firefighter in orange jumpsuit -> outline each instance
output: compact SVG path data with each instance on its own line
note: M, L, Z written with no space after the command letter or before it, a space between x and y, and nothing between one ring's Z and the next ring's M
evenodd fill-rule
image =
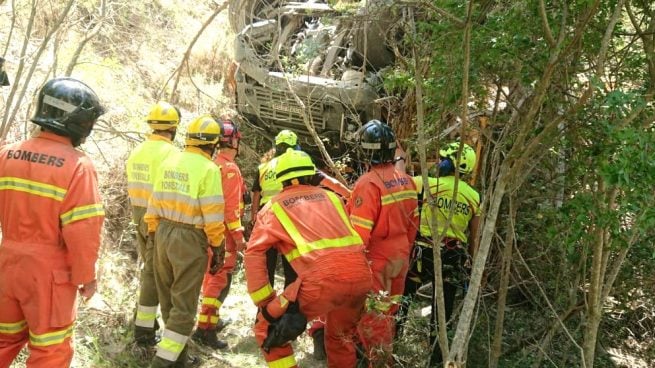
M286 129L279 132L275 138L274 156L270 160L266 161L259 165L257 174L254 179L252 187L252 208L251 213L253 225L256 220L256 216L258 212L263 206L269 202L272 197L281 191L283 186L276 178L276 166L278 161L278 157L286 152L290 149L297 150L301 149L299 144L297 135L291 131ZM323 186L333 191L346 199L350 197L350 190L344 185L337 180L327 175L318 169L316 174L312 179L311 185ZM267 256L269 279L271 285L274 285L274 280L275 270L277 265L278 253L275 249L271 248ZM282 258L282 262L285 278L285 287L295 280L296 275L286 261Z
M225 205L226 249L225 259L223 268L215 274L205 273L202 289L202 302L196 331L192 337L195 341L216 349L222 349L227 347L227 343L218 339L216 335L218 329L217 325L219 321L219 310L229 292L232 279L232 274L237 261L237 253L245 250L244 228L240 222L244 207L243 198L243 191L244 184L240 169L235 161L238 151L241 134L237 126L233 121L227 119L219 121L221 132L218 145L218 153L214 161L221 169L221 175Z
M162 101L152 106L146 118L147 122L153 133L133 150L128 158L126 167L128 194L132 208L133 221L137 227L136 237L137 241L137 249L143 263L140 274L138 303L134 323L134 338L137 344L151 346L157 343L156 332L158 325L156 317L159 301L154 277L153 254L153 241L147 242L147 225L143 219L147 208L149 198L152 194L154 177L159 170L160 165L170 157L180 151L171 143L174 139L181 115L176 107Z
M354 367L356 363L355 347L353 341L356 331L356 324L362 312L367 293L372 286L371 273L364 254L362 240L351 225L340 199L333 193L309 184L315 173L315 168L310 157L302 151L289 150L279 157L275 175L284 188L259 213L245 253L245 267L248 290L259 311L254 329L257 342L262 349L269 367L288 368L297 366L290 342L306 329L307 320L326 315L326 346L329 367ZM266 261L266 252L271 248L275 248L286 258L297 275L297 279L277 295L269 282Z
M386 365L392 354L392 342L395 328L394 317L404 288L405 278L408 270L410 253L418 227L418 216L416 187L410 176L397 170L393 165L396 142L395 135L391 127L377 120L372 120L363 126L359 133L359 143L364 160L369 165L369 171L357 180L347 207L352 224L364 241L373 275L373 296L367 303L367 310L359 324L359 332L366 354L366 358L375 366Z
M253 181L252 222L254 224L258 210L268 203L273 196L282 190L282 184L275 178L275 170L279 156L290 149L301 150L297 135L292 131L286 129L281 131L276 135L272 158L265 160L259 165L257 175ZM311 185L322 186L331 190L347 200L350 196L350 189L337 180L318 170L310 182ZM314 321L307 333L313 338L314 348L314 356L316 360L325 360L324 335L324 318ZM274 286L274 278L279 253L272 247L267 254L267 264L269 275L269 282ZM282 258L282 263L285 281L284 286L286 287L295 280L296 275L286 259Z
M69 367L73 352L71 339L75 320L77 294L89 299L96 291L95 263L97 259L104 213L99 194L95 169L90 159L75 148L81 144L90 133L96 120L104 111L95 93L86 84L71 78L56 78L47 82L39 92L36 112L31 121L41 126L41 132L32 139L0 147L0 223L2 230L2 243L0 247L0 367L8 367L27 342L30 352L27 367Z

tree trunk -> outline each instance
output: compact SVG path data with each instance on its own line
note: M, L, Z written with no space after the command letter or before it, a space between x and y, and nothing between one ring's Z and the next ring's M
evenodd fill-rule
M504 323L505 309L511 268L514 243L515 230L514 226L517 210L514 203L515 201L514 194L509 197L509 220L506 237L503 250L501 278L499 287L497 305L497 315L495 323L494 334L491 348L489 368L498 368L498 362L502 352L503 329Z
M583 367L592 368L594 360L598 329L601 319L601 309L602 305L601 296L603 275L602 262L604 247L604 235L605 231L602 227L595 230L596 240L593 245L592 256L592 262L589 291L588 290L587 305L584 332L584 339L583 346L584 358Z
M491 243L495 233L495 227L502 201L507 189L507 167L501 167L493 192L489 194L490 200L489 208L486 213L482 235L479 245L479 249L474 258L473 267L468 290L464 299L463 305L452 346L447 359L449 365L451 362L455 368L466 360L464 353L468 343L469 333L478 296L485 265L490 248Z

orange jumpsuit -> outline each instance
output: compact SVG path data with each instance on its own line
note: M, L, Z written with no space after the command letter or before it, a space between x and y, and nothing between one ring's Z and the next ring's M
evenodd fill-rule
M392 164L374 165L368 173L359 178L355 185L347 206L351 221L355 229L363 239L373 274L373 289L377 299L367 302L367 310L359 324L359 333L370 361L385 361L390 357L394 330L394 315L398 308L398 303L403 294L405 279L408 270L410 253L418 227L418 204L415 184L410 176L395 169ZM385 292L387 296L381 296L380 292Z
M241 218L244 209L243 196L244 181L238 166L231 158L223 153L219 153L214 161L220 167L225 205L225 223L227 230L225 238L226 246L225 262L223 268L213 275L206 272L202 287L202 301L201 308L198 318L198 328L207 329L214 329L219 319L219 310L229 291L232 277L232 272L237 262L237 252L244 249L237 249L237 244L244 244L244 228L241 223Z
M27 361L27 367L69 367L73 352L71 340L76 312L76 299L79 286L95 280L95 264L97 259L104 214L98 190L96 172L90 159L71 145L71 139L42 131L37 137L21 142L0 147L0 222L2 229L2 243L0 247L0 367L8 367L24 345L28 343L30 355Z
M245 253L245 267L248 290L255 304L265 309L272 318L282 317L290 302L298 302L300 311L308 320L325 315L327 319L325 342L329 367L354 367L357 362L353 340L356 333L356 324L362 312L367 293L372 286L371 273L364 254L362 240L350 224L344 206L335 194L309 185L293 185L282 190L260 211ZM273 247L287 258L298 277L278 296L269 282L266 264L266 251ZM287 343L263 353L270 367L288 368L297 366L291 345ZM268 333L269 322L259 313L254 329L257 342L261 346Z

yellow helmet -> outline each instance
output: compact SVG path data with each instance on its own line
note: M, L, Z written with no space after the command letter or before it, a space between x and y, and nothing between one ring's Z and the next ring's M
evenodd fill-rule
M220 125L209 115L203 115L198 117L191 122L188 127L185 143L188 146L196 146L214 144L218 142L221 132Z
M455 167L462 174L470 174L474 170L476 163L476 155L475 151L472 147L465 143L463 143L462 151L460 160L457 160L457 153L459 150L460 142L452 142L439 150L439 156L450 159Z
M310 156L306 152L291 149L278 157L276 167L276 178L279 183L295 178L306 176L313 176L316 172L316 168Z
M292 130L284 129L277 134L275 138L275 145L283 144L283 143L291 147L295 147L297 144L298 139L296 133L295 134Z
M178 126L180 119L180 114L177 108L166 102L161 101L151 107L146 119L146 120L152 130L167 130L171 128L175 128Z

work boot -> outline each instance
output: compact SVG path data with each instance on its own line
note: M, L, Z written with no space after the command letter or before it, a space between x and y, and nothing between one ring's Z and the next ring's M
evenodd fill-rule
M231 324L231 319L226 319L220 318L216 326L215 331L216 333L220 333L227 325Z
M177 360L170 368L192 368L200 366L201 361L199 357L188 354L188 346L186 346L180 354Z
M152 328L141 327L139 326L135 326L134 331L134 340L137 345L143 347L148 347L157 345L160 339L156 334L156 330Z
M201 345L209 347L213 349L223 349L227 348L228 344L223 341L218 339L215 329L202 329L198 328L194 333L191 338L196 342Z
M318 361L322 361L326 359L326 354L324 340L324 328L320 328L315 331L312 335L313 343L313 355L314 359Z
M150 366L148 367L153 368L172 368L176 362L172 362L164 359L158 356L155 356L152 360Z

